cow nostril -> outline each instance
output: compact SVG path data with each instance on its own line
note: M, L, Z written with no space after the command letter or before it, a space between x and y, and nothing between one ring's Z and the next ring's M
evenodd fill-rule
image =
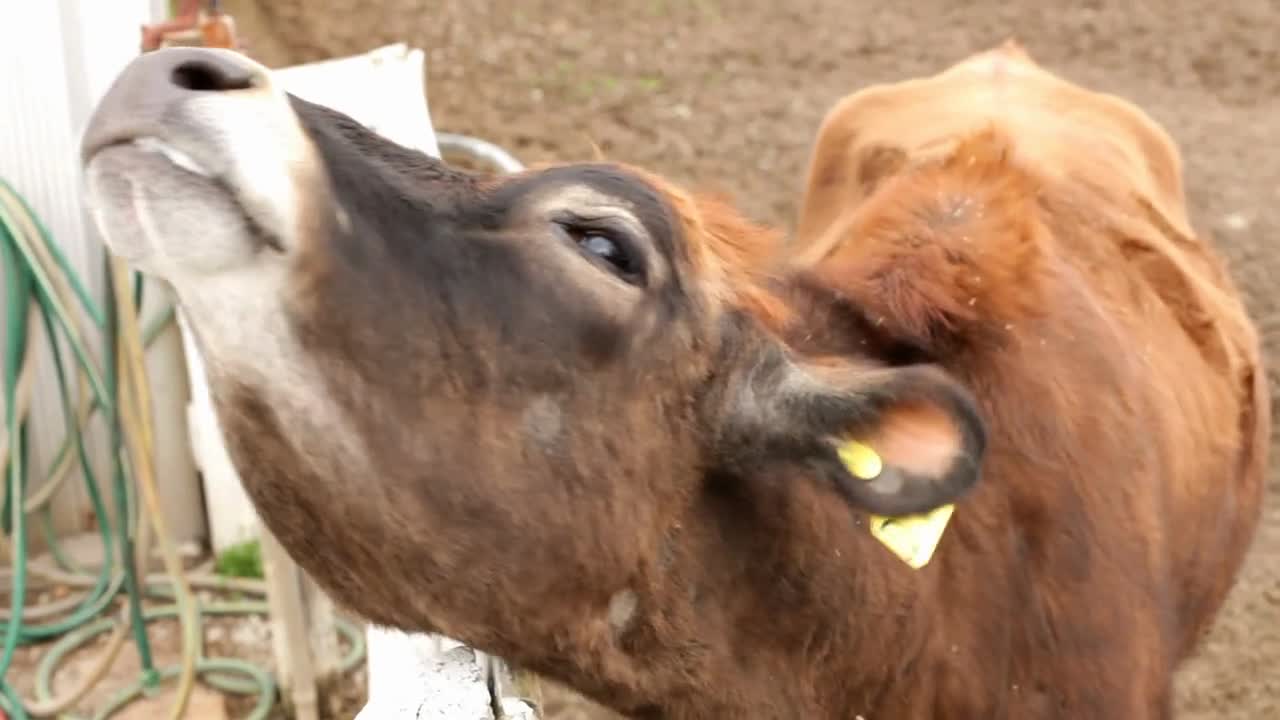
M254 73L248 69L200 60L188 60L175 67L172 71L172 80L174 84L185 89L195 91L211 91L216 92L248 89L254 86Z

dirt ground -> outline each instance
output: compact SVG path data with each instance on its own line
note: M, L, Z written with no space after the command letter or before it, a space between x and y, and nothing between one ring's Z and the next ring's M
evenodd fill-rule
M1132 98L1166 126L1184 148L1190 198L1199 228L1220 240L1266 338L1272 366L1280 369L1280 290L1270 289L1280 273L1280 253L1268 250L1280 225L1280 153L1275 152L1280 102L1280 6L1273 0L1156 0L1041 2L921 0L897 3L836 0L632 0L610 3L587 0L456 0L242 0L223 3L237 16L256 56L273 66L365 51L386 42L404 41L428 51L428 96L437 129L474 134L498 142L526 162L590 159L596 146L608 157L645 166L681 181L727 193L755 218L791 227L808 148L821 116L839 97L862 85L928 73L1013 35L1040 61L1074 80ZM1188 720L1280 718L1280 505L1280 460L1272 476L1264 524L1238 587L1201 652L1180 676L1179 717Z

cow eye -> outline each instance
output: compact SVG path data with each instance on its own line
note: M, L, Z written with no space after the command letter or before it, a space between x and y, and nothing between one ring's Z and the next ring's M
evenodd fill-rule
M589 260L614 274L628 283L639 284L642 275L640 264L635 253L626 241L610 230L569 226L563 226L581 253Z
M629 256L618 244L610 238L600 233L589 232L582 235L578 240L579 245L585 253L599 258L609 263L620 272L628 274L632 273L634 269Z

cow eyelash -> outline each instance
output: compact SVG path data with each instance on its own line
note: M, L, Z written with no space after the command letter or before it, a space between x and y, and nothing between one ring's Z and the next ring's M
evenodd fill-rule
M618 230L585 223L560 221L556 223L574 243L579 252L588 260L613 274L629 284L640 285L643 280L643 270L639 254L628 236Z

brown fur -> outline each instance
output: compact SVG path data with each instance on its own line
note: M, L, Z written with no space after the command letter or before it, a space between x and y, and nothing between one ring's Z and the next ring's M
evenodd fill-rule
M940 667L936 717L1166 717L1172 668L1185 657L1222 603L1258 522L1269 426L1269 408L1257 337L1217 255L1187 228L1177 151L1161 129L1128 104L1069 85L1038 68L1017 46L1007 45L968 62L997 57L1026 75L1002 79L958 66L942 75L853 95L827 117L817 142L794 263L800 271L902 340L935 357L977 393L993 434L982 487L954 518L955 554L947 556L933 613L943 631L932 634L922 665ZM1014 111L995 120L971 94L973 85L992 87ZM1021 107L1071 110L1052 119ZM1005 677L1006 694L992 688L994 677Z
M434 165L413 165L395 150L300 103L304 124L328 161L335 193L363 235L310 238L286 302L294 333L322 372L322 393L341 407L368 458L344 457L329 439L297 433L291 409L262 400L268 390L213 366L214 389L232 454L265 521L308 572L341 601L379 624L443 632L563 681L623 712L646 718L1125 719L1169 717L1171 674L1221 605L1256 525L1270 416L1256 338L1222 266L1186 222L1178 156L1169 138L1135 108L1063 83L1007 47L991 72L964 65L937 76L863 91L840 103L819 132L795 250L721 206L634 170L590 181L624 194L654 234L650 283L628 289L568 253L536 208L558 186L554 169L481 184ZM962 417L970 393L987 428L981 483L936 492L960 502L932 563L910 570L867 532L867 497L808 460L827 456L811 435L894 432L893 448L928 443L918 465L927 482L978 446ZM629 591L636 599L633 617L618 619L610 600ZM973 93L1001 98L999 119ZM649 191L666 210L645 209Z

